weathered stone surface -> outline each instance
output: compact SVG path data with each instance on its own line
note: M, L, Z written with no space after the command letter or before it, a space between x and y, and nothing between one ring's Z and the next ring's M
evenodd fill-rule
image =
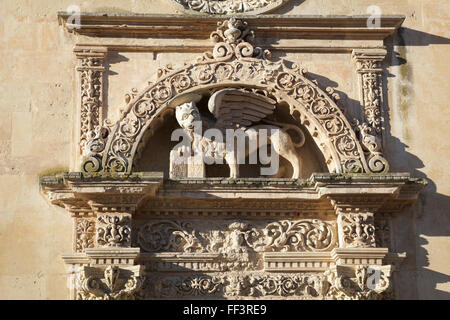
M196 39L94 38L65 31L57 22L57 11L66 11L72 1L35 0L3 0L2 5L3 18L0 22L0 94L2 101L0 120L0 281L0 299L65 299L70 297L65 266L60 254L74 251L73 220L65 209L49 204L39 193L38 176L45 171L65 167L75 172L80 171L80 162L78 133L79 91L73 48L75 44L110 46L105 63L107 82L104 114L114 123L120 118L120 109L125 107L125 94L133 94L132 87L141 93L150 81L156 82L157 69L170 64L177 68L212 48L208 36L200 35ZM391 172L410 172L413 177L427 178L429 183L413 206L404 210L401 201L386 201L379 210L385 213L404 211L391 219L390 234L394 234L390 250L409 253L394 276L396 298L428 299L449 299L448 213L450 188L447 166L449 156L448 135L448 85L445 80L450 71L448 62L449 40L449 5L442 1L432 0L423 3L401 0L397 1L376 1L383 14L401 14L406 16L402 29L383 42L381 32L372 40L338 39L286 39L274 30L268 37L257 35L255 45L272 51L274 59L281 57L308 69L310 79L316 79L321 88L332 87L342 96L337 105L357 117L363 115L360 103L360 82L351 56L352 50L386 46L383 107L384 128L381 133L383 155L389 162ZM356 298L370 297L372 293L359 286L359 279L364 278L364 268L354 266L349 270L332 270L307 284L307 278L294 279L301 291L286 293L282 287L272 295L316 298L324 282L329 283L334 289L325 293L325 297ZM289 4L271 13L285 15L364 15L373 1L346 0L334 1L309 1L291 0ZM101 0L83 3L80 11L117 13L128 15L135 13L182 14L164 0L153 1L141 0L132 2ZM249 272L244 279L254 284L238 289L232 274L224 274L218 294L251 296L263 293L267 282L261 275ZM325 162L311 137L306 137L303 178L315 171L327 172ZM81 206L83 210L73 211L77 204L66 194L54 202L66 203L69 211L79 219L90 219L88 210L110 210L113 198L131 189L121 186L107 204L97 199L93 207ZM126 266L118 270L121 282L131 279L129 297L134 295L154 298L153 289L137 285L139 272ZM334 214L330 203L323 208L295 204L298 219L310 219L318 209ZM314 255L289 257L297 267L304 261L325 261L323 268L328 269L334 258ZM145 199L148 213L157 214L158 219L165 219L167 212L162 210L165 206ZM167 194L185 193L192 188L183 183L168 184ZM273 277L287 277L276 265L285 263L287 258L269 257L267 261L274 262ZM258 209L258 219L274 219L274 208L262 210L255 202L248 204ZM195 195L209 187L213 193L218 190L200 180L193 181ZM164 171L156 162L146 164L145 149L137 165ZM157 129L147 145L157 145L167 140L165 136L157 136ZM107 278L104 268L93 270L103 284ZM218 209L210 205L205 208L205 217L214 216ZM184 219L178 207L170 211L172 219ZM351 287L343 289L338 280L339 276L348 279ZM176 262L184 265L198 263L188 256ZM370 248L347 248L362 249L361 260L372 254ZM231 188L251 182L241 181L223 183ZM132 200L121 197L125 210L130 210ZM142 259L149 266L155 262L154 258L143 255ZM80 251L89 247L89 238L83 238ZM102 286L108 298L117 293ZM196 214L195 201L188 214ZM375 242L384 237L375 231ZM173 264L173 258L165 257L167 265ZM283 214L283 219L289 219L288 207ZM408 195L409 183L405 183L404 195ZM375 212L375 228L381 227ZM156 152L155 159L163 158L162 152ZM167 295L180 296L176 289ZM372 184L361 180L362 193L366 184ZM165 163L168 171L169 157L167 152ZM307 211L310 216L301 217L302 211ZM231 201L226 198L221 204L225 206ZM388 278L391 270L383 270ZM340 176L341 183L349 182ZM210 30L201 31L209 36Z

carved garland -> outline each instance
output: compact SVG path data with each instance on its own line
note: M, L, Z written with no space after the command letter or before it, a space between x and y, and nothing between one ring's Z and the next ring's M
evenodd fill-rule
M108 171L131 173L136 151L144 146L143 135L152 123L162 112L170 101L180 93L220 86L246 86L265 90L279 102L285 100L291 107L291 112L308 130L325 157L330 172L384 172L388 169L386 160L379 155L376 162L367 162L362 147L350 125L341 111L330 97L318 87L316 82L308 80L304 75L305 71L294 65L288 68L283 60L276 62L270 61L270 53L252 45L254 34L247 27L246 23L233 18L220 24L217 30L211 34L211 38L216 44L212 52L206 52L194 63L177 70L167 67L159 71L159 78L157 82L148 86L143 93L136 95L128 105L121 119L111 128L103 128L104 133L92 141L98 148L87 156L81 168L86 172ZM330 88L329 93L335 96Z
M225 274L214 276L205 275L193 276L161 277L149 277L144 290L148 298L163 297L187 297L212 296L241 297L278 296L283 297L292 296L308 298L316 298L323 295L326 288L326 282L323 275L311 274L300 275L284 274L275 274L277 275L265 274L251 273L242 275L236 274Z

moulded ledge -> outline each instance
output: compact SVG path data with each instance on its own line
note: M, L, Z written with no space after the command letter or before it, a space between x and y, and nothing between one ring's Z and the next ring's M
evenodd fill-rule
M182 38L188 37L195 38L209 37L209 34L217 28L217 22L233 17L228 15L219 16L159 14L122 14L100 13L80 13L80 18L78 24L70 23L73 13L59 12L58 17L59 23L69 31L82 35L95 36L145 37L160 36ZM405 15L380 15L380 27L372 27L367 23L372 16L366 15L351 16L335 15L328 16L314 15L284 15L268 14L266 15L234 15L234 17L241 19L250 24L253 30L263 37L275 36L281 38L319 38L372 39L384 39L394 33L401 25L405 19Z

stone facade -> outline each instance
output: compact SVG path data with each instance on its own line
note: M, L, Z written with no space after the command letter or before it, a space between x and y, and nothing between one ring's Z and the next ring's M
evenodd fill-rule
M0 282L3 299L142 299L224 297L228 299L449 299L448 228L449 186L445 166L448 153L445 139L429 138L446 135L447 70L446 54L449 49L447 6L439 1L377 2L381 28L368 26L370 1L246 1L239 7L227 6L228 1L213 2L166 0L151 1L79 3L82 14L78 17L71 1L32 1L5 1L6 18L0 24L2 59L0 66L5 103L1 110L0 155L2 213ZM253 113L239 116L241 126L259 122L261 112L274 124L285 122L303 132L302 147L297 150L302 163L297 175L291 161L282 162L278 174L270 178L260 178L253 167L243 167L229 180L226 167L214 166L174 168L170 133L181 125L174 110L183 103L196 103L202 116L209 111L222 123L230 119L217 114L227 106L214 99L220 91L243 95ZM238 18L217 16L222 13L241 14Z

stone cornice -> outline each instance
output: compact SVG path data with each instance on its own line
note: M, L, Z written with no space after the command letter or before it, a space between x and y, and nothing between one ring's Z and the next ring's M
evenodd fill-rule
M217 22L230 18L226 16L216 16L139 14L128 15L122 14L94 13L81 13L80 25L75 27L66 23L72 15L66 12L58 12L59 23L69 31L82 35L103 37L107 36L134 37L169 37L183 38L187 37L196 38L208 38L210 33L216 29ZM369 16L364 15L358 16L326 16L306 15L302 16L294 15L265 15L261 16L245 15L236 15L239 19L244 19L251 25L253 30L261 37L294 38L322 38L331 39L335 38L376 39L384 39L394 33L403 23L405 16L401 15L387 15L381 16L381 26L377 28L368 28L367 23Z
M377 212L395 213L400 211L416 200L418 194L426 184L425 179L414 179L405 174L370 175L366 174L314 174L308 179L295 180L283 179L204 179L164 180L161 173L136 173L131 175L66 173L60 176L46 176L41 178L41 189L51 203L65 208L74 214L81 215L90 214L90 212L127 211L134 213L138 207L142 211L158 211L158 205L167 212L190 211L186 201L181 203L176 199L184 198L202 203L201 207L208 211L208 207L215 212L232 208L239 210L243 200L246 206L251 207L257 212L269 211L277 212L293 210L331 212L336 204L340 207L353 206L376 208ZM182 206L178 209L177 202ZM274 208L274 203L280 204Z

